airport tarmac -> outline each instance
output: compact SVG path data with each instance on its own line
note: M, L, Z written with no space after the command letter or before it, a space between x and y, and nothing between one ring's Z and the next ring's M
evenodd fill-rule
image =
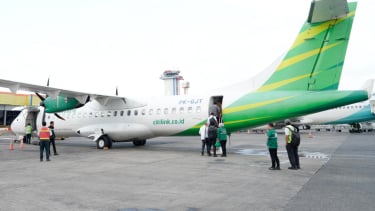
M302 134L302 142L300 148L300 156L301 170L287 170L289 165L284 145L284 135L279 134L279 157L281 161L281 171L269 171L270 159L265 145L266 137L262 134L237 133L232 135L228 148L228 158L200 156L201 143L198 137L162 137L149 140L145 147L135 147L130 143L115 143L111 150L97 150L95 143L83 138L71 138L57 142L57 149L60 155L51 157L51 162L39 162L39 145L25 145L21 151L19 144L15 144L15 150L8 150L9 140L5 137L0 137L0 210L102 210L125 211L175 211L238 210L242 211L253 210L375 210L375 146L374 133L356 134L329 132L313 133L313 138L308 138L308 134Z

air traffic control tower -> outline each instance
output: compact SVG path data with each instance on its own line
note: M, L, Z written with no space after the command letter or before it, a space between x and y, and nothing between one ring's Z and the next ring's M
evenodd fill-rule
M180 71L174 70L167 70L163 72L163 73L160 77L161 80L164 80L165 91L164 92L166 96L169 95L180 95L180 81L183 80L184 80L182 76L179 75Z

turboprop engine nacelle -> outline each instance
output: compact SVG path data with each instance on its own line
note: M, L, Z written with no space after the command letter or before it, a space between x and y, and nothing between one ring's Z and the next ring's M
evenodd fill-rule
M45 108L45 112L48 113L53 113L60 112L77 108L81 107L86 104L89 100L87 99L85 103L83 103L79 102L76 98L58 96L55 98L48 97L42 101L41 106L43 106Z

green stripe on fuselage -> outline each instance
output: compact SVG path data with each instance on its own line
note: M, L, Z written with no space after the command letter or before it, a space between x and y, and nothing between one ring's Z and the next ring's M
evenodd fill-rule
M329 109L365 100L368 98L366 91L329 91L321 91L317 92L313 91L282 91L260 92L249 93L232 104L223 110L223 117L224 123L229 133L240 130L258 126L292 117L296 117ZM199 128L206 120L204 120L199 122L193 127L176 135L197 135Z

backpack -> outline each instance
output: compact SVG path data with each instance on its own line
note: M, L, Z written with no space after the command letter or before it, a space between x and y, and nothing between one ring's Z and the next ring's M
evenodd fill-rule
M287 126L287 127L291 133L290 136L291 134L291 140L290 144L295 147L298 147L300 144L300 137L299 130L293 126L290 126L294 128L292 130L291 128Z
M211 117L209 120L209 125L212 126L216 126L217 124L216 120L214 119L216 118Z
M209 126L208 129L208 138L211 139L215 139L217 136L217 128L214 126Z

